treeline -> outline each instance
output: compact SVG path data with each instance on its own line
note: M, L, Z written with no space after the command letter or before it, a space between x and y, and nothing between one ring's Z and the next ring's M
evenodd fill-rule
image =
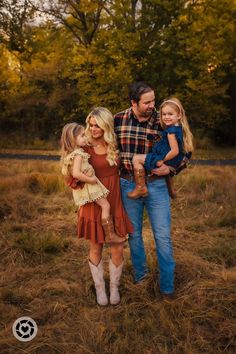
M0 116L1 132L7 134L16 131L26 136L47 139L60 132L62 125L71 120L83 121L90 109L96 105L106 106L114 113L129 106L128 87L131 82L138 80L145 80L156 89L157 105L165 98L174 94L182 100L192 127L196 136L211 138L216 144L235 144L235 110L234 95L236 83L235 37L236 0L194 0L190 1L174 0L60 0L49 2L38 0L0 0Z

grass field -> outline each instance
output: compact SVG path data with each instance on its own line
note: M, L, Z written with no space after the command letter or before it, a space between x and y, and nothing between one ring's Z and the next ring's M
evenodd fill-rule
M66 189L60 176L58 163L51 162L0 160L0 199L1 245L0 346L2 354L13 353L61 353L76 354L93 353L106 354L110 353L151 354L193 354L202 353L207 354L236 353L236 243L235 235L236 213L236 167L190 167L174 179L178 192L178 199L172 203L172 231L176 264L176 288L177 298L172 304L161 302L156 275L156 264L155 249L149 222L145 219L144 237L150 273L148 280L141 286L134 285L128 245L125 249L125 265L121 285L122 300L120 306L101 308L96 305L93 285L87 263L88 244L83 240L76 239L76 216L70 190ZM20 316L31 316L38 324L38 334L31 342L25 343L17 341L12 334L12 324ZM109 248L105 248L106 281L108 286L108 269Z

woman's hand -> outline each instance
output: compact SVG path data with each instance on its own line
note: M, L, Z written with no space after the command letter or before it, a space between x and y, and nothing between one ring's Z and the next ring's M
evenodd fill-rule
M95 176L91 176L93 177L90 177L90 179L89 183L94 185L95 184L97 183L97 178Z
M76 156L75 156L72 169L72 176L78 180L79 180L86 183L95 184L97 183L97 179L94 174L92 176L88 176L88 175L82 172L81 171L82 157L78 155ZM87 169L87 172L89 172L89 169Z
M92 177L94 174L92 170L90 169L86 169L84 172L85 175L89 177Z

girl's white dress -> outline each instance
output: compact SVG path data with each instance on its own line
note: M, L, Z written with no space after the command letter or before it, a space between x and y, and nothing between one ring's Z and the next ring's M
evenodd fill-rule
M79 207L87 203L93 202L101 198L106 198L109 192L101 182L97 178L97 183L93 184L85 183L83 188L79 189L72 189L73 196L75 204ZM88 172L95 176L95 172L93 168L89 163L88 160L91 156L81 148L77 148L72 152L62 159L62 174L66 176L71 175L71 168L73 164L74 158L78 155L82 157L81 168L81 172L86 173Z

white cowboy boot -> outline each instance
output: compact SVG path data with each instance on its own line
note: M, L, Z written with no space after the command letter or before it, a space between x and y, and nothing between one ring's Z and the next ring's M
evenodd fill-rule
M94 282L95 286L96 292L97 303L102 306L106 306L108 304L108 300L105 289L105 283L103 275L103 269L102 258L97 266L95 266L89 259L89 265Z
M113 263L111 259L110 259L109 263L110 281L110 303L111 305L115 305L119 304L120 300L120 296L118 286L119 288L119 283L122 272L124 262L122 260L122 262L117 268Z

